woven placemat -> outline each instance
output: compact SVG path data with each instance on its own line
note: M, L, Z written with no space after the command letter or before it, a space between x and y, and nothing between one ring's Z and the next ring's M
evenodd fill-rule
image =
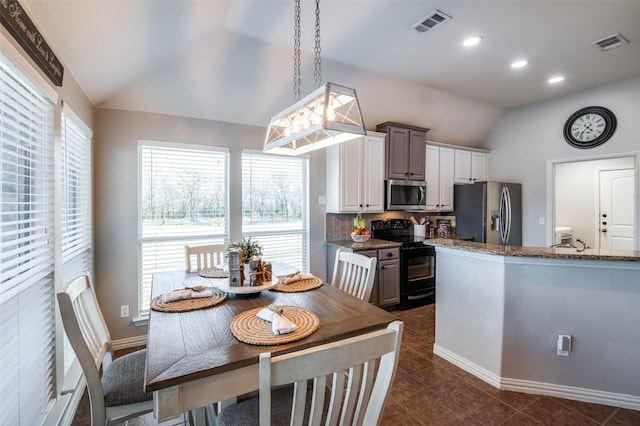
M153 298L150 304L151 309L164 312L185 312L212 307L226 300L228 295L226 293L215 288L211 288L212 296L208 297L195 298L182 300L166 303L162 303L162 294Z
M308 279L300 280L296 282L288 284L282 284L279 282L275 287L271 289L272 291L287 292L302 292L307 291L318 288L323 285L323 281L316 277ZM284 277L279 277L280 280Z
M319 319L313 312L294 306L277 306L283 311L283 315L297 326L297 329L293 332L281 335L273 335L270 323L257 317L257 313L264 308L256 308L241 313L232 320L230 327L231 331L236 338L242 342L254 345L276 345L293 342L307 337L317 330L320 325Z
M199 275L206 278L228 278L229 276L229 272L215 267L211 268L202 268L204 269L198 271L198 275Z

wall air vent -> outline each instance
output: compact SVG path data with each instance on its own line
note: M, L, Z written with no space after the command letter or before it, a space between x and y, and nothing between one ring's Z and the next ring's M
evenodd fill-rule
M435 10L419 21L410 28L414 29L417 32L423 34L433 30L433 29L451 18L452 17L438 10Z
M619 33L614 34L599 40L595 41L591 44L598 45L603 51L607 51L621 46L630 42L627 39Z

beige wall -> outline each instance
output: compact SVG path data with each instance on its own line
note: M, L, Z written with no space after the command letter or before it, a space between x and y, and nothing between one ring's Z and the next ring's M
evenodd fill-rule
M261 150L266 128L171 116L118 110L98 109L96 113L94 158L95 260L95 274L96 290L113 339L117 340L146 334L146 327L135 327L130 324L130 319L120 319L119 314L121 305L130 305L132 318L137 316L138 251L137 246L138 226L137 199L137 151L138 139L228 147L230 154L230 217L241 217L241 153L244 148ZM311 272L324 277L324 207L317 204L318 196L325 193L325 158L324 151L310 155L311 245ZM231 221L230 240L241 239L241 221Z
M23 72L31 77L35 74L43 83L51 88L58 95L58 107L64 102L69 107L82 119L87 126L93 127L94 114L94 110L93 106L78 84L69 70L65 68L63 78L63 85L59 87L54 85L38 67L6 30L3 26L0 26L0 41L1 51L13 61L20 62L16 64Z

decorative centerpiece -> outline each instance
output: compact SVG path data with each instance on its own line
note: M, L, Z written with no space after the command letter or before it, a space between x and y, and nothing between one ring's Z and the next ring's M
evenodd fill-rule
M257 256L261 256L263 252L262 246L256 241L252 241L251 237L245 238L243 237L241 242L234 242L230 243L227 247L227 251L234 249L239 249L243 251L243 257L245 260L245 262L249 262L250 258Z
M233 242L227 246L227 251L229 255L229 264L230 286L243 286L247 280L249 286L258 286L262 285L264 278L262 270L262 262L260 257L263 251L262 246L256 241L252 241L251 237L247 238L243 238L241 242Z
M354 242L363 242L367 241L370 237L370 231L366 229L365 221L362 217L359 212L354 221L354 226L351 232L351 237Z

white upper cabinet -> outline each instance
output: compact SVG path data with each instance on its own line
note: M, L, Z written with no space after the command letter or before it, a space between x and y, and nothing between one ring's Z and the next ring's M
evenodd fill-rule
M375 212L384 212L384 207L385 133L368 132L366 136L327 148L327 172L326 176L327 186L327 206L326 211L330 213Z
M442 147L431 145L426 145L426 179L427 183L426 210L435 212L444 211L453 211L454 169L454 149L446 147Z
M486 153L460 149L455 149L455 183L465 184L482 181L486 181L488 177L487 172L487 155Z

